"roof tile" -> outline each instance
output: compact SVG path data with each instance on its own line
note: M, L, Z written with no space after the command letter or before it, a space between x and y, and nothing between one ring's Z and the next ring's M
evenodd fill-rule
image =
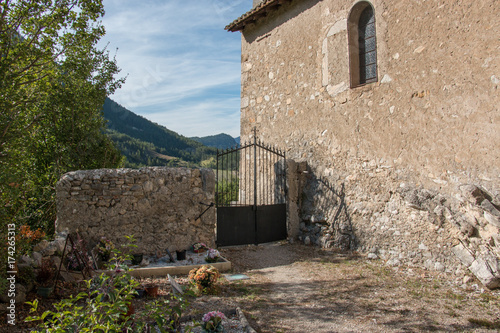
M292 1L290 0L264 0L249 11L238 18L225 27L225 31L226 30L233 32L243 30L246 24L253 22L257 19L261 17L265 16L270 9L276 8L283 3L287 1Z

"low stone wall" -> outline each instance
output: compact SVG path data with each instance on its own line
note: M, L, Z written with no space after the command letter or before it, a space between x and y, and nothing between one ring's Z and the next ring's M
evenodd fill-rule
M195 169L152 167L137 169L105 169L70 172L64 175L56 185L57 199L57 218L56 227L57 231L78 232L90 242L94 242L105 236L116 244L123 243L125 235L134 235L138 247L134 252L149 253L161 252L186 249L195 242L201 241L210 246L215 246L215 208L210 208L199 220L198 217L207 207L199 203L210 204L214 199L214 190L215 186L214 173L208 169Z

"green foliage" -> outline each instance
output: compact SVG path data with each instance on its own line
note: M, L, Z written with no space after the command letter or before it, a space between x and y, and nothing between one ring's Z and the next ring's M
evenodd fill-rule
M226 149L234 147L238 144L237 143L235 139L229 135L222 133L220 134L203 137L192 137L191 139L210 147L214 147L220 149Z
M189 305L188 296L194 296L194 293L188 291L185 295L177 295L171 294L166 298L154 301L145 305L146 310L143 314L143 321L148 321L152 320L156 325L157 331L162 332L160 333L174 332L178 331L180 324L180 318ZM183 332L191 332L191 327L185 327Z
M219 181L217 184L216 203L224 205L229 205L233 201L238 201L239 197L239 182L238 178L232 178L231 181Z
M107 133L126 158L125 166L131 167L154 166L199 166L202 161L208 160L216 155L216 148L208 147L200 143L178 134L162 126L152 122L128 110L122 106L108 98L106 98L103 108L104 116L108 121L108 129Z
M104 135L105 122L102 116L102 107L105 97L120 87L124 80L113 78L119 71L114 58L104 49L95 47L105 31L99 20L104 13L102 1L86 0L44 1L20 0L0 2L0 130L0 221L5 224L29 225L33 228L40 228L48 234L54 231L55 211L55 184L63 173L73 170L120 166L122 158L112 141Z
M45 332L120 332L130 325L125 318L130 303L135 293L134 284L130 283L120 289L116 289L110 293L102 293L98 290L90 291L90 281L87 281L87 286L89 291L80 293L75 297L71 297L54 304L55 311L46 311L40 315L34 315L27 318L26 321L35 321L40 322L39 328L43 328ZM35 301L26 303L31 306L31 313L37 312L38 300L33 300Z
M102 274L86 282L87 290L69 298L65 299L54 305L55 311L49 310L40 315L37 314L38 300L26 303L32 307L29 313L33 314L25 320L39 323L39 328L46 332L148 332L150 322L155 323L160 332L171 332L179 330L180 318L189 305L188 296L193 296L193 293L188 292L181 296L171 295L167 298L159 299L145 305L146 309L143 313L133 314L128 313L133 297L138 293L134 290L140 285L130 274L128 267L125 262L131 259L131 251L135 246L135 239L129 235L126 242L119 248L112 249L114 256L108 267L111 275ZM191 332L191 327L186 327L184 332ZM136 320L135 324L131 325L130 320Z
M166 151L165 149L156 147L154 144L137 139L125 134L117 132L113 130L106 130L106 133L110 139L114 142L116 146L124 156L124 167L133 168L137 168L149 166L187 167L189 165L186 161L182 161L178 158L165 155Z
M211 158L201 161L200 165L202 168L206 168L215 169L217 165L216 162L216 157L209 157Z
M65 299L54 305L55 311L49 310L40 315L36 314L39 301L26 302L32 307L30 311L33 315L25 320L39 322L39 328L43 328L45 332L120 332L125 330L130 324L126 315L132 300L136 293L135 289L139 284L129 273L128 267L123 263L130 258L130 249L134 247L134 237L127 237L127 242L119 249L114 249L114 259L108 268L112 271L112 275L108 276L104 273L94 279L86 281L87 285L87 291L79 293L76 297L71 296L69 299Z

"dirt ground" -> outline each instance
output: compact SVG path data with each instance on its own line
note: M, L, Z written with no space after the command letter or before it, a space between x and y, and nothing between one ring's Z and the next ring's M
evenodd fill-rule
M451 276L417 269L387 268L381 260L371 261L354 254L338 253L305 246L282 243L278 244L222 249L223 255L232 262L234 273L246 273L251 279L228 283L218 296L204 296L207 304L230 307L236 304L241 307L250 323L259 332L451 332L500 332L500 291L482 290L478 280L471 280L466 289L453 285Z
M382 260L369 260L353 253L341 253L295 244L276 243L264 245L227 248L221 250L222 255L232 262L233 272L247 274L251 279L229 282L222 278L219 292L214 295L204 295L191 300L191 310L185 314L199 320L204 313L216 310L234 314L235 307L240 307L253 328L258 332L307 332L311 333L346 332L500 332L500 290L494 291L483 290L478 280L472 279L465 289L452 283L455 277L414 268L394 268L385 266ZM18 325L14 327L0 326L0 332L27 332L31 325L21 323L28 311L28 306L23 306ZM170 285L167 279L155 279L160 285L160 298L170 292ZM137 313L143 310L146 299L135 299L134 304ZM184 285L188 284L187 276L176 276L177 281ZM52 300L42 300L42 308L49 308Z

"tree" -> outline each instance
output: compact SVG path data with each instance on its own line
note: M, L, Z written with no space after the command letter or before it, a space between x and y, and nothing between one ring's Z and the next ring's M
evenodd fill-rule
M103 132L105 125L102 115L102 106L106 97L120 87L124 80L115 78L119 71L115 58L110 56L109 51L97 48L97 43L106 32L99 20L105 13L101 0L2 0L0 4L0 219L5 224L10 223L19 226L26 223L53 233L53 223L55 219L55 184L63 173L73 170L120 166L122 159L120 153Z

